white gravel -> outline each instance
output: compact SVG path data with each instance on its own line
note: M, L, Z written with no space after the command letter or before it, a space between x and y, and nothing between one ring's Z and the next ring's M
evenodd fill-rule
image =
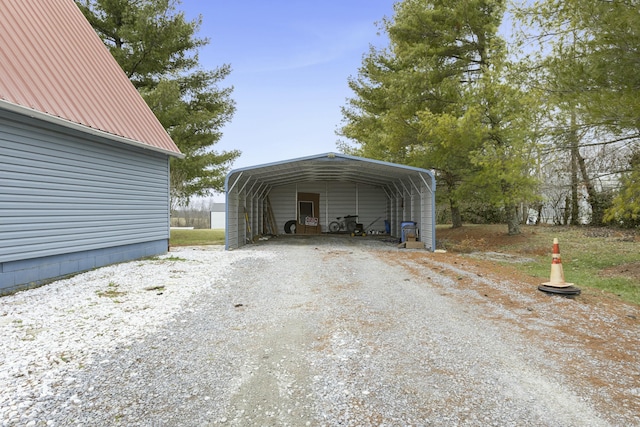
M476 306L461 306L431 284L446 285L449 278L432 271L418 279L401 265L390 265L388 260L401 255L394 245L345 239L280 239L230 252L218 247L175 248L165 256L106 267L0 299L0 426L204 426L208 425L383 426L583 426L640 425L640 419L632 413L604 413L595 407L587 391L578 388L555 370L547 370L544 352L518 335L501 328Z

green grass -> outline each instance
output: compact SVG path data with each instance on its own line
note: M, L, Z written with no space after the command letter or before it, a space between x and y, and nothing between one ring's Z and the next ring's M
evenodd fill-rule
M443 226L439 226L436 235L446 240L448 250L452 252L493 251L507 253L533 259L532 263L508 264L525 274L545 280L549 279L553 238L558 238L565 280L581 288L594 288L616 295L625 301L640 305L640 278L607 273L605 270L640 262L640 241L633 231L605 228L550 226L522 226L522 236L506 236L506 225L465 225L461 231L448 230Z
M561 234L559 238L562 263L566 281L574 283L578 286L594 288L615 294L629 302L640 304L640 283L636 280L627 277L604 274L605 270L619 266L640 261L640 244L636 242L630 242L622 241L618 238L604 237L591 237L585 236L585 231L575 227L570 232ZM550 275L550 256L536 257L536 262L522 265L524 271L534 276L544 278Z
M111 281L108 285L107 290L101 291L96 291L96 294L100 297L105 297L112 298L115 302L119 303L120 301L116 299L121 296L126 295L126 292L119 291L118 288L119 285Z
M188 246L211 245L223 245L225 242L225 234L224 230L212 229L195 229L191 230L181 229L176 229L170 231L170 246Z

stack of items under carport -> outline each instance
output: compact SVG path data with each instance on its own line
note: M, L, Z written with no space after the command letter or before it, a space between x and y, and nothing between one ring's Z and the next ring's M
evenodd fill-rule
M397 246L401 248L414 249L424 249L424 244L417 239L417 229L414 222L413 224L406 223L402 228L402 242Z

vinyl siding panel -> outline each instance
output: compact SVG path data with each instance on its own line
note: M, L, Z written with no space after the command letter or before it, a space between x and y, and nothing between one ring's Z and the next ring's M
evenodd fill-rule
M167 248L166 239L157 241L133 244L71 253L4 263L0 263L0 295L46 283L57 278L106 265L160 254L166 252Z
M1 117L0 122L0 262L30 259L169 239L168 157L163 154L112 143L107 140L88 140L81 134L38 122L37 126L24 120L17 120Z

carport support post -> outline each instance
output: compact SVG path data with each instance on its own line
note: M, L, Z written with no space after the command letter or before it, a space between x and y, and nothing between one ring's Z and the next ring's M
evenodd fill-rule
M358 183L355 183L355 215L358 216L359 214L359 188Z
M329 222L330 224L329 215L329 207L330 203L329 196L329 186L328 182L326 183L325 184L325 194L324 198L325 210L325 221L326 227L325 232L329 233Z
M252 194L254 188L259 181L254 181L245 194L245 210L246 212L247 199L249 199L248 202L250 204L250 208L249 212L250 216L246 219L249 226L248 230L250 235L249 238L252 243L253 241L253 236L255 229L256 225L255 216L255 198ZM247 180L247 184L250 182Z
M294 201L295 199L294 209L294 213L293 217L295 218L296 222L296 232L298 232L297 228L298 216L298 202L299 204L298 197L299 188L298 190L298 185L296 182L295 189L295 196Z
M394 181L393 185L396 190L395 198L395 202L393 208L395 216L393 224L393 231L394 237L400 237L402 230L400 230L400 224L404 218L401 212L402 208L402 199L403 195L402 192L396 183Z
M258 220L260 227L260 232L257 234L264 234L266 230L265 221L265 217L264 213L266 209L266 194L268 190L268 186L261 184L258 189L259 193L257 196L259 202L258 211Z
M419 175L423 183L431 197L428 199L422 197L423 205L428 205L423 208L428 212L431 225L431 250L434 251L436 250L436 233L435 202L435 190L436 184L435 179L432 179L432 185L430 185L425 178L421 172ZM424 211L422 216L425 216Z

